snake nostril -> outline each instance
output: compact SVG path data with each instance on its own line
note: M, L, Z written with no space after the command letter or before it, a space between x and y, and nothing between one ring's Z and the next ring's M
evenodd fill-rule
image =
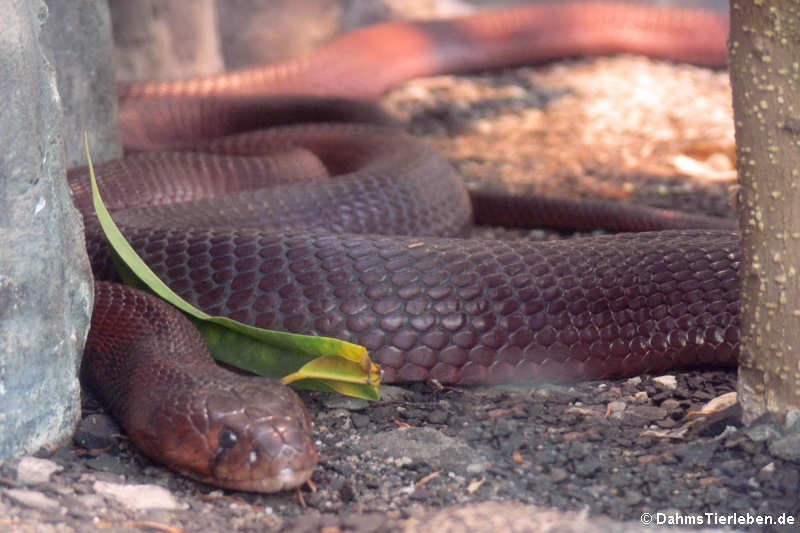
M238 437L236 433L232 430L228 428L225 428L220 431L218 438L219 447L222 449L229 449L235 446L238 441Z

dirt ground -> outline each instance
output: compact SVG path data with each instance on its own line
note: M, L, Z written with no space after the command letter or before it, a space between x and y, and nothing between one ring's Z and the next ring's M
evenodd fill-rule
M800 442L769 421L744 428L728 394L735 390L735 372L707 371L560 386L443 387L434 383L386 388L383 400L374 403L303 393L312 414L321 460L310 488L270 496L217 490L172 473L138 454L90 399L77 443L37 454L46 461L11 462L0 466L0 530L21 532L156 531L272 531L295 532L448 531L572 531L633 530L649 516L678 532L677 524L773 531L784 530L782 525L764 526L747 520L797 521L800 516ZM382 103L415 133L433 143L461 171L470 186L498 186L570 197L602 197L731 217L729 179L733 173L733 132L727 74L631 57L575 61L461 77L442 76L412 82L388 94ZM524 238L561 238L545 229L525 233ZM712 415L698 414L709 401L722 397ZM609 518L627 524L610 526Z

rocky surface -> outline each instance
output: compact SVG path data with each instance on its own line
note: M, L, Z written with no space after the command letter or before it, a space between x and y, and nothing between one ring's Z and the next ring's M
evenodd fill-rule
M798 458L781 458L773 448L789 434L786 428L765 421L746 428L740 426L736 407L729 399L702 411L708 402L733 391L733 374L720 372L692 372L662 380L646 377L566 386L455 388L425 384L384 390L384 400L371 405L318 395L305 395L313 416L322 462L312 478L315 488L277 495L257 495L216 490L172 474L139 455L109 422L104 449L66 448L39 452L40 458L5 464L0 472L0 523L12 524L16 531L93 531L107 530L219 531L221 527L236 531L446 531L430 524L451 524L455 531L490 531L513 526L512 531L607 531L612 519L625 522L628 531L637 531L636 524L650 520L680 532L676 525L763 531L780 531L747 520L797 520L800 509L796 497L800 482Z

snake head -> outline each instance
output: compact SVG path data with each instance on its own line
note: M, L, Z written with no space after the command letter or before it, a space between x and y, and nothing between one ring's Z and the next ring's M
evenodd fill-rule
M237 375L216 366L212 376L206 375L203 383L194 383L190 390L174 392L151 413L141 412L142 424L134 424L143 431L128 431L137 446L149 456L190 477L209 484L229 489L262 492L275 492L300 486L309 479L317 461L317 452L311 437L311 425L307 412L298 396L286 386L265 378Z
M92 388L110 409L139 449L151 458L200 481L230 489L269 492L296 487L307 481L317 461L317 451L311 439L311 423L301 400L291 389L273 380L234 373L215 364L200 334L185 317L163 302L139 291L113 284L98 283L90 335L81 369L83 384Z
M213 457L209 465L214 484L242 490L273 492L299 486L308 480L317 462L317 451L311 439L311 425L307 412L297 395L290 389L273 381L262 378L237 378L235 385L224 392L218 390L205 398L205 407L208 424L206 438Z

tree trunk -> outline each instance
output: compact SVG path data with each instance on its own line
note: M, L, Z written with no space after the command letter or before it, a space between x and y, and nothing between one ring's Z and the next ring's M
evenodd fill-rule
M768 411L782 419L788 410L800 404L800 226L800 70L800 3L796 0L742 0L731 3L730 69L733 94L738 166L741 189L742 288L741 305L742 337L738 389L746 423Z

